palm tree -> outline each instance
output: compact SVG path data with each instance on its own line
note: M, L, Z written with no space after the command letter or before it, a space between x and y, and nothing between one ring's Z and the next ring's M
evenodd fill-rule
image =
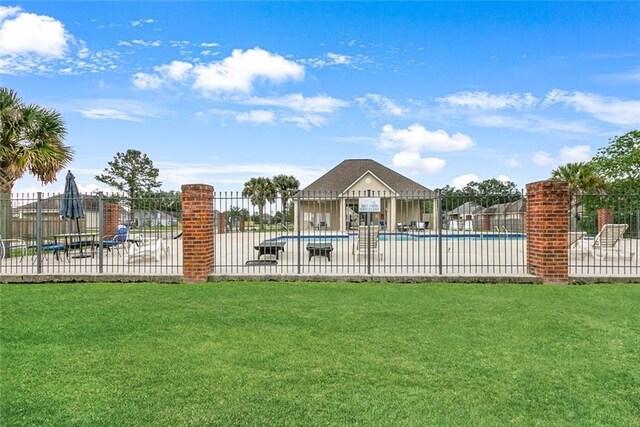
M8 235L10 217L11 195L15 182L28 172L44 184L55 181L57 173L66 167L73 158L73 150L62 143L66 134L65 124L59 112L35 105L25 105L15 91L4 87L0 87L0 234Z
M245 182L242 192L242 197L249 197L252 204L258 207L259 213L260 228L262 228L264 206L266 205L267 201L273 203L276 197L276 190L274 184L269 178L263 177L258 177L256 178L251 178L249 181Z
M551 178L568 182L569 192L573 194L598 193L605 189L606 185L604 180L597 172L595 168L591 163L580 162L578 163L570 163L559 167L552 171Z
M282 206L283 217L286 219L287 217L287 210L289 201L294 197L299 189L300 183L294 176L281 174L273 177L272 181L278 194L280 195Z
M0 194L10 195L16 181L28 171L45 185L56 180L56 175L69 164L73 157L73 150L63 143L66 133L64 121L57 111L34 105L25 105L14 90L0 86Z

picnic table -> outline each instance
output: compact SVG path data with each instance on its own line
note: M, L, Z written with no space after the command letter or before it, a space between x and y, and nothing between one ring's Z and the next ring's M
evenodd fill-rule
M258 245L254 246L254 249L258 250L258 261L262 255L275 255L277 261L279 257L279 253L280 251L284 252L285 250L286 242L280 241L271 241L267 240L262 242Z
M323 256L327 257L328 261L331 261L331 252L333 251L333 247L332 243L328 242L309 242L306 247L306 248L309 253L309 260L310 262L313 256Z

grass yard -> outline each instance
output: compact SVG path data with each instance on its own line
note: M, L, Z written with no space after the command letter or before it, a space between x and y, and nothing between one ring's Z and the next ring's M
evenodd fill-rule
M640 285L567 286L274 283L269 282L192 285L114 284L26 286L0 286L0 418L2 425L127 425L491 425L640 425Z

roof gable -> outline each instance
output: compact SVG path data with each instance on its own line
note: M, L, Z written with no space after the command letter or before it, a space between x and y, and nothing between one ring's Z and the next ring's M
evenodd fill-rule
M348 190L362 178L368 172L375 176L381 183L388 187L391 191L401 195L416 194L422 194L426 193L433 194L432 190L410 179L371 159L347 159L342 162L302 190L303 192L332 193L340 194Z

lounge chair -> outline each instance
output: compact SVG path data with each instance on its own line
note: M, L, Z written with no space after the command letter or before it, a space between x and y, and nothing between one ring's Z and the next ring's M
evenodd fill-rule
M631 260L635 253L623 253L619 246L624 234L628 227L628 224L605 224L599 233L595 237L592 242L588 242L582 239L576 241L575 246L583 256L590 255L606 259L609 254L614 253L620 258Z
M258 251L258 259L259 261L262 255L275 255L277 261L279 258L279 252L285 252L286 241L276 240L270 239L262 242L258 245L254 246L254 249Z
M310 242L306 245L306 249L308 252L308 257L310 262L313 256L322 256L326 257L329 262L331 261L331 252L333 251L333 247L332 243L328 242Z
M137 260L143 260L147 258L151 258L160 263L162 256L168 256L170 251L169 247L162 238L157 238L159 239L143 240L136 244L130 244L128 252L129 257L128 262L130 263Z
M102 242L102 246L107 250L107 254L113 250L117 250L122 248L126 243L132 241L129 237L129 232L127 227L119 227L116 235L103 237ZM117 252L122 253L121 250Z
M368 257L370 253L372 258L375 257L379 260L383 260L383 255L379 249L379 226L360 226L358 229L358 238L353 247L353 253L356 257L356 259L359 263L361 257Z

